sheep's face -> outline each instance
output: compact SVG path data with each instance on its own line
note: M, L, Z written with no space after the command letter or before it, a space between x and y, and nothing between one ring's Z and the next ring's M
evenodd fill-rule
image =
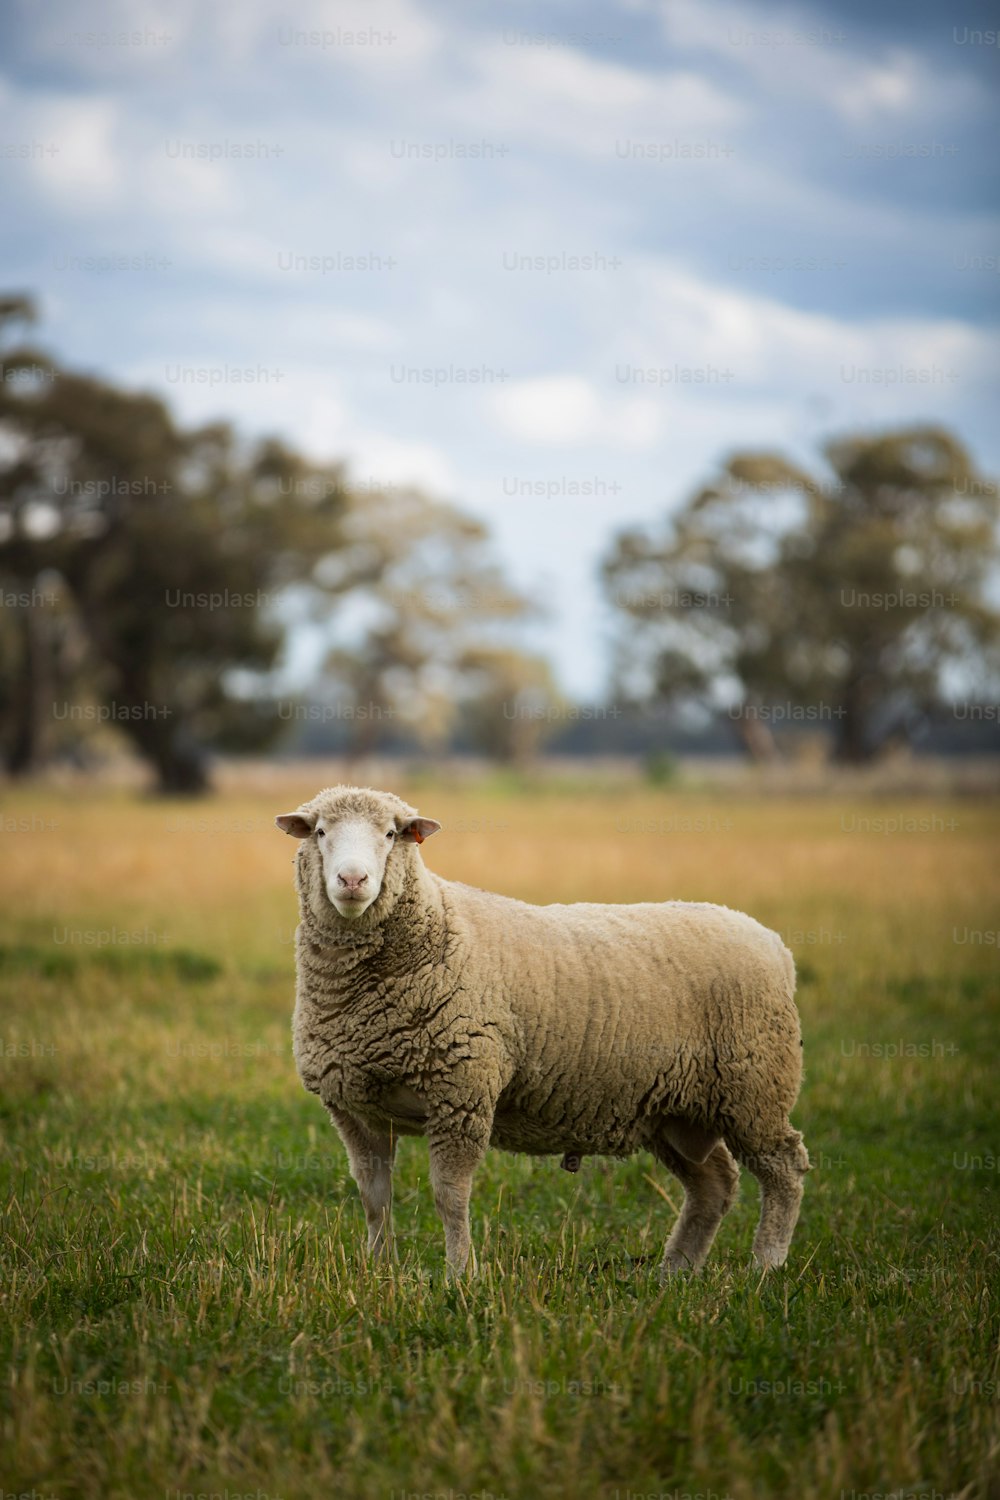
M354 921L372 906L381 893L388 861L396 844L419 843L441 828L437 821L419 817L401 800L386 794L372 795L361 790L352 795L321 794L295 813L277 816L276 825L295 838L311 840L322 871L322 881L328 901L340 917Z

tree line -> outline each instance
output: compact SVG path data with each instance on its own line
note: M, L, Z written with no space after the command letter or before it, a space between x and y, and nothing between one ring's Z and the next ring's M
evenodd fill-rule
M28 297L0 301L0 750L8 775L26 775L56 756L80 756L111 725L150 766L162 792L204 791L212 752L262 751L276 744L297 712L286 689L305 644L312 650L313 700L344 705L354 755L375 751L391 724L433 751L461 739L497 759L524 761L535 755L567 706L547 661L523 647L524 628L540 610L502 573L483 523L415 489L353 486L344 466L316 464L278 438L246 443L225 423L184 430L160 399L59 365L31 337L34 309ZM610 699L633 710L669 707L680 717L728 714L748 751L759 758L776 754L775 721L793 714L822 721L843 760L868 758L950 698L996 695L1000 615L989 594L998 574L997 486L980 474L958 438L937 426L840 438L826 446L813 472L775 453L738 453L657 527L624 529L610 541L600 574L616 630Z

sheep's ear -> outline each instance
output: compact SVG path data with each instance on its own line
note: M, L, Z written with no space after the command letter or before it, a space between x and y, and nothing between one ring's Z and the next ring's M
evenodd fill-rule
M442 825L435 820L421 817L416 817L398 830L398 837L405 841L420 844L427 838L440 830Z
M308 837L313 833L314 823L297 813L280 815L275 818L276 825L286 833L301 840Z

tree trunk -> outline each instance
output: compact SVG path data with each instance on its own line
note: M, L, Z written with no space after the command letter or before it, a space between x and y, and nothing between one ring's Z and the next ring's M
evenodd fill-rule
M872 760L873 752L867 737L867 693L865 683L861 678L848 683L838 708L844 710L840 716L835 755L835 759L842 764L859 764Z
M100 613L91 600L78 574L70 577L86 634L97 657L110 667L117 680L117 689L108 693L122 711L111 720L128 738L139 755L156 773L156 791L161 795L201 795L211 790L205 757L178 711L155 701L153 692L145 678L143 663L121 660L121 644L105 627Z
M11 712L13 731L5 753L5 768L11 777L24 776L37 769L41 758L42 725L41 714L48 674L45 656L46 644L34 609L30 606L17 610L17 625L20 638L20 652L13 685Z
M158 777L157 790L161 795L205 795L211 788L204 759L195 752L170 745L161 750L156 759L155 764Z
M141 691L141 685L132 682L118 694L118 703L128 716L114 720L132 742L139 754L156 772L157 782L156 790L162 795L202 795L211 789L204 755L183 723L173 723L165 711L165 706L151 704L151 694Z

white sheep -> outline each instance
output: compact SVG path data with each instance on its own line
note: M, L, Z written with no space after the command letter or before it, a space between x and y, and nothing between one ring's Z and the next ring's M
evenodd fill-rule
M398 1135L426 1135L435 1203L444 1225L449 1272L463 1271L470 1253L469 1203L473 1174L489 1146L534 1154L560 1154L571 1171L587 1153L623 1157L645 1147L684 1185L684 1205L666 1247L661 1274L702 1265L722 1218L736 1198L740 1161L758 1178L763 1199L753 1252L763 1267L783 1264L797 1219L809 1156L788 1118L801 1081L801 1047L793 959L778 936L742 913L703 903L533 905L442 879L426 868L416 846L441 827L390 793L340 785L323 791L276 824L302 842L295 865L301 920L297 933L297 996L293 1025L295 1059L303 1085L320 1097L344 1140L366 1214L369 1250L378 1258L389 1252L392 1162Z

